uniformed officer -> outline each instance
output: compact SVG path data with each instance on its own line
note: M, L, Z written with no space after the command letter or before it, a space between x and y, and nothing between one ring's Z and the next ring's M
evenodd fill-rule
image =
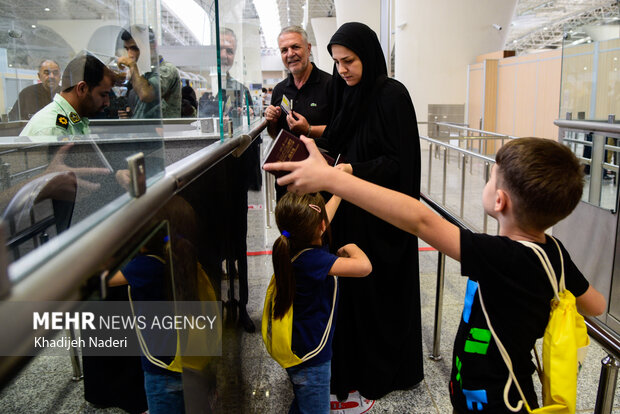
M77 135L86 135L90 133L88 117L91 117L100 112L109 104L109 94L114 82L114 75L99 59L92 55L86 54L73 59L67 66L63 73L60 94L55 95L53 101L36 113L30 120L19 135L26 136L35 141L64 140L71 140Z

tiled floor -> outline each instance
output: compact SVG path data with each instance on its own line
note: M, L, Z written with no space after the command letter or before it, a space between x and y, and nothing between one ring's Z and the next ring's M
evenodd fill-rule
M248 251L257 254L248 256L250 294L248 310L257 327L257 333L248 334L236 327L228 327L225 331L222 362L218 375L219 413L286 413L292 397L292 391L284 370L268 356L262 343L260 327L264 293L272 273L271 257L268 253L277 234L272 216L272 228L267 228L266 201L264 192L251 192L249 199L250 209L248 213ZM0 413L123 413L119 408L98 409L83 400L83 383L71 381L71 366L67 358L43 357L34 358L15 379L0 391ZM459 275L459 264L448 258L446 270L440 352L444 359L437 361L425 359L425 379L422 386L414 390L393 392L375 403L370 413L429 413L438 414L451 413L447 385L451 367L451 348L462 308L465 284L465 279ZM432 351L435 304L437 253L433 251L420 251L420 273L424 352L428 355ZM602 358L607 354L594 342L590 349L585 366L580 375L578 413L593 413ZM620 385L618 385L613 413L620 414ZM479 184L469 191L480 193Z

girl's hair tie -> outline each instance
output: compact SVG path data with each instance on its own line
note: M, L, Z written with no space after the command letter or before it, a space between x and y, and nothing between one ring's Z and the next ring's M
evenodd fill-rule
M285 230L283 230L282 233L283 236L287 238L290 238L291 236L289 232Z
M318 206L314 204L309 204L308 206L313 209L319 213L321 213L321 208Z

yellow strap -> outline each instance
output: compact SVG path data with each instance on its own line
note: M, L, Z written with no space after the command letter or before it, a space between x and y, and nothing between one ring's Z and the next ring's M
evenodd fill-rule
M139 344L142 351L145 357L154 365L164 369L177 372L181 372L177 362L175 363L177 357L176 354L172 362L169 365L158 359L153 356L150 352L142 334L137 324L136 325L136 331ZM135 319L135 312L133 303L131 295L131 288L128 284L128 295L132 314ZM179 350L179 337L177 331L177 355Z
M529 406L522 390L515 376L511 360L505 348L496 334L491 324L490 319L485 307L481 292L480 283L478 283L478 294L481 306L489 329L495 341L499 351L509 371L509 376L504 389L504 401L507 408L513 412L517 412L521 410L524 403L528 414L532 412ZM541 247L534 243L527 241L519 241L524 245L531 248L538 257L549 279L553 288L555 297L559 302L558 283L553 268L546 253ZM510 387L513 380L522 399L515 408L511 406L508 397ZM561 263L561 274L560 287L561 291L565 290L564 271L563 256L559 245L555 239L551 237L558 249Z
M321 340L316 348L300 358L304 362L310 359L320 353L325 346L329 337L329 333L331 329L333 318L334 311L337 297L337 277L333 275L334 281L334 290L332 302L332 306L329 319L324 332L322 336ZM291 263L295 261L300 255L306 251L311 250L311 248L306 248L297 253L291 260Z

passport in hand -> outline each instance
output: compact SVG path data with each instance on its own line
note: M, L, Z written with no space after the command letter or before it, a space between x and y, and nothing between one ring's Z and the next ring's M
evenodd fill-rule
M301 161L305 159L310 155L304 143L296 136L292 133L282 129L276 138L263 164L276 162L297 161ZM328 155L321 150L321 153L328 163L329 165L333 166L335 161L332 157ZM287 174L287 171L268 171L278 178Z

